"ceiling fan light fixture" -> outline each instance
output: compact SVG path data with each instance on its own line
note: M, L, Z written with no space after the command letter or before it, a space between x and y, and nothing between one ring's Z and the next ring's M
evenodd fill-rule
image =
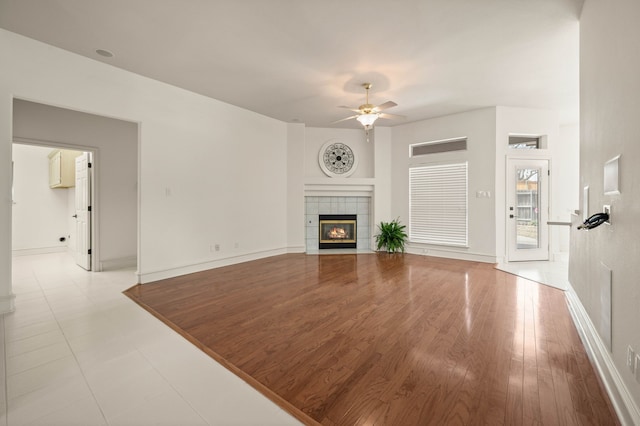
M373 127L375 121L379 118L404 118L404 117L380 112L398 105L395 102L389 101L383 103L377 106L369 103L369 91L372 87L371 83L364 83L363 86L366 92L366 99L365 103L356 108L354 107L342 106L339 108L345 108L358 114L335 121L334 124L355 118L359 122L363 125L367 139L367 143L369 140L369 132Z
M363 114L358 116L357 119L365 128L372 126L377 119L379 115L380 114L372 113L366 113L368 114Z

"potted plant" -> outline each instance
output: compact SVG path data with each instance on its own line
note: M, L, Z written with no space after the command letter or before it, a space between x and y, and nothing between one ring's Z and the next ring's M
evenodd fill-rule
M404 230L407 226L400 224L399 218L398 218L390 222L381 222L378 226L379 233L375 235L377 246L377 250L381 250L382 248L386 248L386 251L390 253L400 252L404 252L404 247L407 236Z

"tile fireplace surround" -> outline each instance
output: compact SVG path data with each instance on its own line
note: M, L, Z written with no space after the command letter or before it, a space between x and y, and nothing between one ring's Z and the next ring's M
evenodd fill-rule
M305 244L307 253L319 253L319 214L357 214L357 250L369 251L371 247L370 202L371 197L359 196L339 196L335 197L323 196L305 196L305 213L306 235ZM321 252L330 252L332 249L326 249Z

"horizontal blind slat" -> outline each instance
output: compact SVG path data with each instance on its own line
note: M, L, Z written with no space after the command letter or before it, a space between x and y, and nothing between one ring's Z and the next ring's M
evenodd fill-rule
M458 245L466 246L468 242L468 222L467 205L468 193L467 189L468 169L467 163L461 163L409 168L410 186L410 241L432 244Z

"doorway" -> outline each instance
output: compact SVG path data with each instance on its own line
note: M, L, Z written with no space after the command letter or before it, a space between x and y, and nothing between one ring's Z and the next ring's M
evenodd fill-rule
M547 223L549 211L549 159L521 159L509 158L507 162L507 194L506 198L507 220L506 225L507 247L507 261L542 261L549 260L549 240Z
M92 189L91 218L91 242L88 247L91 251L91 270L95 272L133 267L138 264L138 216L139 132L138 123L43 104L19 99L13 99L13 142L20 145L47 146L49 151L58 148L92 153L90 183L88 187ZM76 231L75 202L65 214L69 230ZM43 192L59 194L63 192L49 191L48 176L44 175ZM43 216L49 213L35 205L33 210ZM46 154L45 163L40 169L46 172L48 168ZM44 233L48 228L39 230Z
M91 152L84 152L76 147L69 149L39 141L22 141L13 144L12 233L12 251L14 256L40 254L56 252L69 252L75 259L77 264L84 269L91 270L92 241L91 217L93 202Z

